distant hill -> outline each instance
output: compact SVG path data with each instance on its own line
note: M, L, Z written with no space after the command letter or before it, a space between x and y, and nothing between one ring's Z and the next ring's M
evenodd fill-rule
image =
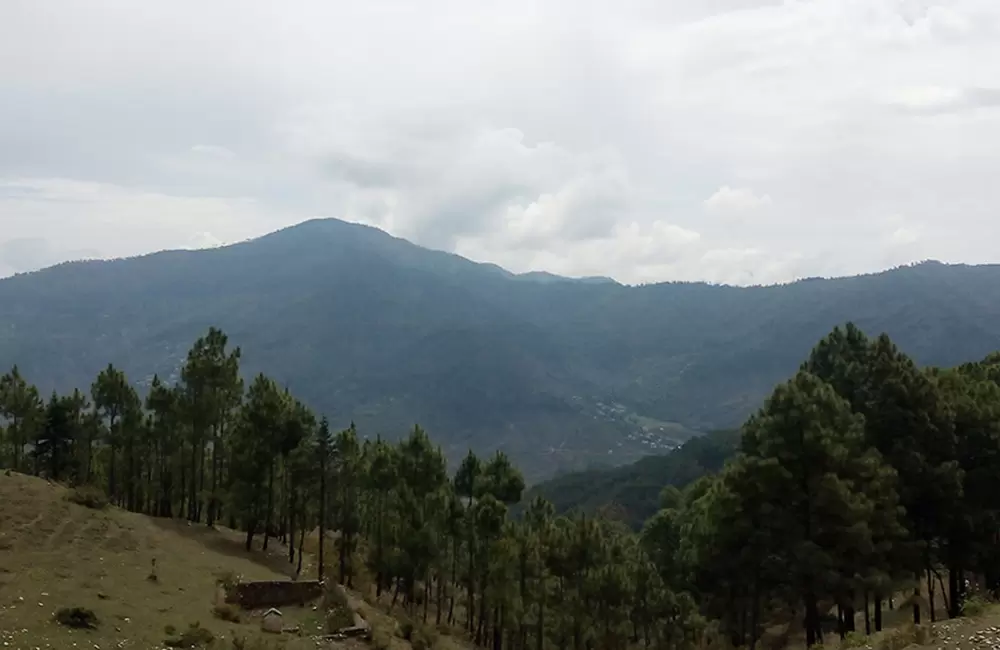
M666 486L682 488L701 477L718 471L737 450L740 434L738 430L723 430L693 439L671 453L645 457L632 464L613 468L593 469L565 474L545 481L533 487L525 494L524 503L529 503L536 495L551 501L559 513L578 511L592 514L600 510L612 509L634 528L639 528L645 521L659 510L659 496Z
M597 464L619 465L675 447L699 431L737 426L776 384L791 374L814 344L835 325L851 320L873 335L885 330L919 362L947 365L981 357L1000 347L1000 267L924 264L866 276L750 288L676 282L631 288L606 279L561 280L548 274L515 275L495 265L478 264L452 254L428 250L369 227L320 219L243 244L203 251L166 252L133 259L68 264L0 281L0 367L16 364L44 391L87 386L109 361L121 366L138 384L147 384L151 370L172 378L192 342L214 324L245 350L245 372L266 371L339 424L354 420L363 432L396 436L419 421L456 458L470 447L483 452L503 447L533 480Z

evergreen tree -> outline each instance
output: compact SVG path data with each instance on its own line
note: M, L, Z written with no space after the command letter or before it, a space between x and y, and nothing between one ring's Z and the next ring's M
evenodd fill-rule
M8 450L9 466L17 471L25 469L23 462L26 445L33 441L44 419L42 401L36 388L28 383L22 376L17 366L14 366L11 371L0 378L0 415L6 422L5 430Z

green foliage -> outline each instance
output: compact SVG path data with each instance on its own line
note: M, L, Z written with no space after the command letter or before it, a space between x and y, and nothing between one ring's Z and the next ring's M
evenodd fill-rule
M985 598L979 595L973 595L964 599L961 604L961 615L969 617L977 617L988 611L993 604Z
M529 502L536 497L541 497L553 503L559 513L576 511L591 514L606 506L617 505L624 509L626 522L636 530L662 507L661 498L664 488L672 486L680 489L704 476L718 471L737 450L740 432L735 430L713 432L691 440L669 454L646 457L632 464L612 469L599 469L568 473L533 486L525 495L525 501Z

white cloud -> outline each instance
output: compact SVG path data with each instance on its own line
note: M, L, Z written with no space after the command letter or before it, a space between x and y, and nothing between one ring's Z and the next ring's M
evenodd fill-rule
M0 179L0 208L6 241L0 243L0 262L13 271L31 270L68 259L104 257L109 258L126 257L148 252L150 238L157 242L157 249L203 248L239 241L266 233L282 224L284 219L270 216L269 211L250 198L186 197L137 190L114 185L59 179Z
M768 194L756 195L752 190L741 188L732 188L728 185L724 185L703 202L708 211L726 213L744 213L771 205L771 198Z
M903 246L917 242L920 238L920 229L904 227L899 227L893 231L889 236L889 243L894 246Z
M364 3L244 0L142 4L118 0L69 0L53 13L37 2L0 3L0 202L0 240L43 239L47 247L36 263L90 249L113 255L237 240L321 214L365 221L419 242L525 270L608 275L631 281L677 279L752 282L865 271L929 256L951 261L997 261L1000 154L1000 91L994 62L1000 59L1000 4L992 0L724 0L597 3L510 1L501 4L380 0ZM884 214L906 214L906 223L885 225ZM752 213L753 219L713 218Z

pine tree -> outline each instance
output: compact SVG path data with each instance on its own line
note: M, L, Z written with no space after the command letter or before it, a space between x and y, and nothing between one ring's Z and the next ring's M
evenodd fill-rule
M6 422L5 430L9 452L9 467L19 471L25 469L23 462L25 446L36 438L37 432L44 421L43 404L36 388L28 383L22 376L17 366L14 366L10 372L0 378L0 415Z
M877 510L889 517L895 510L894 471L883 464L877 450L866 449L863 417L852 413L848 402L839 397L831 387L812 375L802 372L785 385L779 386L758 415L750 419L744 430L743 452L750 459L760 459L762 469L772 466L774 471L754 471L748 475L754 480L767 479L761 489L771 507L769 515L782 533L779 546L771 551L783 557L790 584L800 592L805 612L806 641L808 645L822 642L818 603L823 596L837 598L842 587L834 577L859 554L864 555L873 547L873 512ZM887 499L889 503L879 504L876 499Z

